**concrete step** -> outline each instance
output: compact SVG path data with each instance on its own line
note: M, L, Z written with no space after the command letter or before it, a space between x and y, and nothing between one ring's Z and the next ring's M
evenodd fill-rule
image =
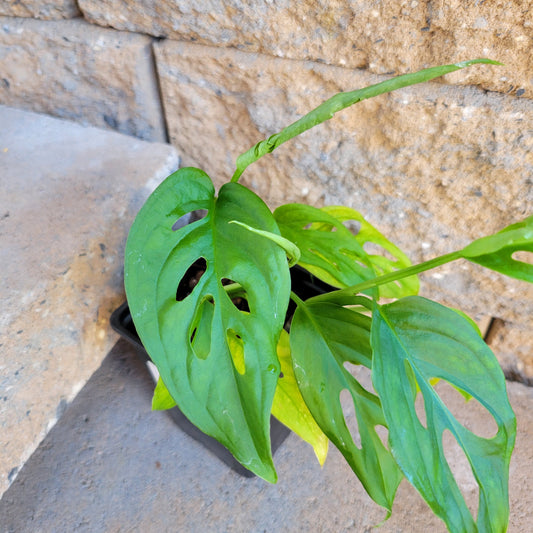
M332 447L324 466L320 468L311 448L292 433L273 456L280 480L273 486L257 478L243 478L175 425L168 413L150 411L154 384L144 364L124 341L120 340L88 382L0 500L0 529L2 533L75 532L79 533L112 532L172 533L177 532L269 532L410 533L445 532L446 528L405 480L401 483L390 520L378 529L372 528L386 517L384 510L372 502L339 452ZM518 383L508 383L509 396L518 421L517 441L510 469L510 533L530 533L533 505L533 479L531 475L533 456L533 389ZM483 420L476 409L448 388L441 396L467 428L483 434ZM465 458L454 446L447 456L468 502L475 508L477 492Z
M167 144L146 142L127 136L0 105L0 277L2 289L0 384L0 496L8 487L22 466L100 364L118 338L109 327L110 312L124 300L122 275L124 246L128 229L143 200L164 177L177 168L179 159L174 148Z

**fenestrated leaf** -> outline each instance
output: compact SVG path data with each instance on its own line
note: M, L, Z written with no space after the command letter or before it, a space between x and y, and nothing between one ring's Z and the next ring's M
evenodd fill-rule
M517 252L533 252L533 215L522 221L511 225L497 233L474 241L462 250L462 257L496 271L515 278L533 283L533 265L513 258L513 254Z
M304 400L321 429L341 452L371 497L390 512L396 490L402 475L391 454L382 443L376 431L376 426L387 426L378 397L364 388L343 365L347 362L368 367L371 365L370 334L370 318L363 314L330 302L315 302L311 300L299 303L291 324L290 339L295 375ZM360 440L360 448L355 442L346 422L339 397L343 390L348 390L353 399ZM362 297L352 297L349 303L369 307L369 299Z
M505 532L508 519L508 469L516 431L516 421L507 397L504 376L495 357L469 322L453 310L424 298L412 296L381 307L376 304L373 313L371 342L373 351L373 384L381 399L389 430L389 441L394 455L404 474L420 493L435 513L444 520L451 532ZM433 378L441 378L470 394L494 417L498 427L497 435L489 439L474 434L459 423L443 402L429 382ZM479 499L477 524L471 515L445 458L443 447L443 433L449 430L467 457L479 487ZM418 386L423 396L426 415L426 428L418 419L414 404Z
M312 446L320 464L324 464L328 450L328 440L312 416L302 397L294 374L288 334L285 330L282 330L278 346L278 356L281 366L281 372L272 407L272 415Z
M272 215L260 198L244 187L234 183L225 184L215 198L213 183L205 173L197 169L185 168L169 176L153 193L137 216L128 238L125 261L125 281L128 300L136 328L145 347L158 368L162 379L178 406L195 425L224 444L244 466L269 481L275 481L276 477L271 455L269 429L270 411L279 373L276 345L284 322L290 289L289 271L284 251L272 242L229 221L236 220L255 228L274 233L279 232ZM176 290L188 268L200 258L205 261L206 269L191 293L177 301ZM245 290L250 312L243 312L234 305L223 286L226 279L237 283ZM203 219L173 231L173 224L185 214L198 209L208 210ZM244 352L244 373L236 368L232 354L235 339L241 339Z
M274 215L282 235L297 246L301 253L298 263L321 280L333 286L342 288L354 285L362 281L375 277L369 258L355 237L340 221L323 210L306 205L294 203L281 206L275 210Z
M331 215L341 222L355 221L359 223L360 227L355 236L356 240L364 247L365 244L370 243L382 249L383 253L377 254L368 254L368 258L375 272L376 276L381 276L397 270L411 266L411 262L405 253L404 253L373 226L357 211L348 207L338 206L326 206L321 209ZM386 298L398 298L417 294L419 289L419 281L416 275L398 280L394 282L379 286L379 296ZM392 258L386 257L383 252L388 252Z

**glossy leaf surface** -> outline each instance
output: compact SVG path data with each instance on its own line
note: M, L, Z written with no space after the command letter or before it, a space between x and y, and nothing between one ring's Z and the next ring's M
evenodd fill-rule
M462 256L470 261L517 279L533 283L533 262L528 263L514 258L513 254L520 252L528 252L533 259L533 215L524 220L507 227L495 234L476 240L462 250Z
M312 416L300 392L294 373L288 333L282 330L278 346L278 356L281 366L281 372L273 402L272 415L312 446L320 464L324 464L328 450L328 440Z
M296 245L290 241L278 234L256 229L249 226L238 221L233 221L229 222L238 224L242 227L246 228L247 230L262 236L270 240L282 248L286 252L289 263L289 267L293 266L299 261L300 257L300 251Z
M321 280L335 287L347 287L368 279L375 277L370 261L362 247L353 234L337 219L323 210L306 205L294 203L281 206L275 210L274 216L281 232L284 237L295 244L299 249L301 254L299 264Z
M365 245L370 244L380 253L368 253L368 257L377 277L411 266L411 262L405 253L389 240L363 217L361 213L351 208L340 206L326 206L321 209L343 223L354 221L361 226L355 234L355 238L364 249ZM407 277L379 287L379 296L386 298L398 298L417 294L419 289L419 281L417 275Z
M276 481L276 475L271 457L269 427L271 407L279 373L276 345L284 322L290 289L289 271L284 251L274 243L230 221L236 220L252 227L272 233L279 232L271 213L259 197L246 188L234 183L224 185L216 198L210 178L199 169L184 168L168 177L153 193L138 214L128 238L125 262L125 281L128 300L136 328L145 347L157 366L162 379L181 410L198 427L224 444L244 466L269 481ZM205 265L205 270L190 294L177 298L177 290L190 267L200 259ZM237 308L222 285L227 281L239 284L245 290L249 312ZM177 221L187 213L200 209L208 211L204 218L175 230ZM235 362L236 342L242 344L244 361Z
M497 360L469 322L456 312L432 301L414 296L380 307L376 304L373 314L372 332L373 364L373 384L381 399L389 430L389 440L394 455L404 474L418 490L437 516L443 519L451 532L504 532L508 521L508 469L515 438L516 422L507 397L505 380ZM431 384L432 378L439 378L463 390L477 400L493 416L498 428L496 435L489 439L478 436L461 425L443 402ZM449 430L467 457L479 487L478 522L471 515L445 458L443 447L443 432ZM426 418L426 426L420 422L415 409L417 386L423 396Z
M275 210L274 215L284 237L298 245L301 254L299 264L321 280L335 287L346 288L367 280L411 266L411 262L405 254L367 221L360 213L350 208L339 206L329 206L319 209L301 204L286 204ZM418 293L419 284L417 275L403 278L379 287L379 295L388 298L397 298ZM345 226L346 222L354 222L360 227L353 232ZM369 254L363 247L370 243L378 253Z
M378 503L390 511L396 490L402 475L390 452L383 444L375 427L386 425L379 398L362 386L344 366L345 362L370 367L372 357L370 347L370 318L360 313L329 302L314 303L311 298L307 303L299 303L291 325L290 341L295 373L303 398L321 429L341 452L371 497ZM359 435L353 435L348 428L339 395L345 390L349 391L354 405ZM369 300L363 297L354 297L350 303L367 307Z

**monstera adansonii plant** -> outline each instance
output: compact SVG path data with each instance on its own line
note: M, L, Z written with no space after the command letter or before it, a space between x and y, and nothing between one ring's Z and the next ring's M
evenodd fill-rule
M476 64L496 62L480 59L403 75L359 90L337 94L294 123L251 148L237 159L235 175L216 192L211 178L198 168L183 168L172 174L153 192L139 212L128 236L125 258L125 282L128 302L138 334L160 374L153 400L154 409L166 409L177 404L192 423L227 447L242 465L271 483L277 479L271 452L269 427L271 414L313 446L319 462L324 462L330 440L340 451L372 499L390 512L398 485L404 476L452 532L504 532L508 522L508 471L516 430L516 421L507 396L504 374L473 321L463 313L419 296L417 274L452 261L464 259L526 282L533 282L533 266L516 258L517 251L533 252L533 216L450 253L413 266L405 254L355 210L340 206L318 208L301 204L285 204L272 212L261 198L237 181L246 167L281 144L357 102ZM493 418L498 429L491 438L479 436L462 425L443 402L435 386L437 381L446 381L468 398L474 398ZM478 515L472 517L444 454L443 433L450 433L466 456L479 489ZM291 290L290 267L296 263L335 289L304 301ZM348 429L340 397L344 390L351 394L359 434ZM203 266L195 286L183 296L176 293L193 264ZM352 364L370 369L373 384L364 386L350 370ZM176 223L193 211L200 218L186 225ZM421 397L426 416L423 421L414 406ZM292 317L286 317L290 299L297 305ZM372 243L373 254L366 251L365 244Z

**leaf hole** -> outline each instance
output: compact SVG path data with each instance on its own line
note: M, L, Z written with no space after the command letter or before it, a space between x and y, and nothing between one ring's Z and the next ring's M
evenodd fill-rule
M342 222L344 223L343 224L352 234L356 235L360 232L361 228L361 222L360 222L356 220L346 220Z
M371 241L367 241L363 243L363 248L367 254L372 255L381 255L383 248L375 243Z
M406 375L409 382L416 415L421 425L427 430L427 416L425 408L424 398L418 387L418 384L416 379L415 374L410 364L407 360L404 360L404 364Z
M178 285L176 293L176 300L181 301L191 294L195 286L196 286L207 269L207 262L202 256L190 266L182 277Z
M234 306L240 311L246 313L250 313L250 309L249 304L247 299L243 297L238 297L231 300Z
M346 426L352 438L353 442L357 448L361 449L361 440L355 410L353 398L348 389L343 389L340 394L340 402Z
M443 452L447 463L454 477L459 489L468 508L473 517L477 517L479 502L479 487L472 471L472 469L464 452L451 432L447 429L445 429L442 436L442 442Z
M245 295L244 289L242 289L237 291L237 293L230 297L231 301L236 308L240 311L246 313L250 313L250 308L249 303ZM233 285L239 285L238 283L228 278L221 278L221 284L226 287Z
M374 429L376 433L380 439L385 449L389 449L389 445L388 440L389 432L387 428L385 426L381 425L376 425Z
M434 385L434 389L446 406L461 425L478 436L487 439L493 438L498 433L498 426L496 421L487 409L478 402L475 398L470 398L467 402L464 395L453 386L445 380L441 380Z
M376 256L380 256L385 258L393 263L397 263L397 258L390 253L387 249L380 245L371 241L367 241L363 244L363 248L368 255Z
M531 251L519 250L521 251L515 251L511 256L513 260L524 263L529 265L533 265L533 252Z
M208 211L204 209L197 209L199 210L194 210L183 215L175 221L172 227L172 231L176 231L184 227L193 222L200 220L206 216L207 216Z
M325 231L323 232L337 231L337 229L333 224L329 224L322 222L309 222L309 224L306 224L302 229L306 230L317 231Z
M368 391L375 395L377 395L374 389L372 381L372 374L370 369L365 366L361 364L354 364L348 361L343 362L343 366L359 383L363 387Z
M303 230L319 231L324 232L334 232L338 231L338 229L335 225L322 222L311 222L309 223L303 227Z
M421 425L427 430L427 419L423 395L419 391L416 395L414 406L417 417Z
M207 296L201 302L196 310L195 316L190 328L189 339L190 345L195 355L200 359L205 360L209 355L211 348L212 323L214 312L214 304L211 297Z
M233 364L238 373L243 375L245 372L244 343L241 336L232 329L230 327L226 332L227 343L232 358Z

